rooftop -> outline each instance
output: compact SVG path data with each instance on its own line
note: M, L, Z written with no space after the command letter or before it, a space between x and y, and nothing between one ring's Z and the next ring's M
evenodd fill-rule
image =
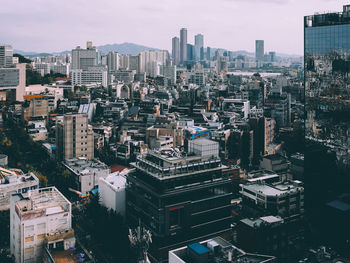
M30 219L34 217L39 216L38 217L51 214L70 211L71 207L71 203L65 198L63 194L58 191L55 187L49 187L47 188L43 188L29 191L28 198L24 198L16 203L16 211L19 216L23 219Z
M63 163L66 167L76 174L86 174L91 172L105 170L109 170L110 168L104 163L97 159L92 159L90 160L83 157L78 157L80 158L76 158L65 160Z
M278 196L299 192L303 192L304 188L301 185L303 184L299 181L286 181L284 182L279 182L275 184L266 184L263 182L259 182L249 183L244 185L240 185L243 187L242 193L243 193L247 190L257 194L262 194L266 196Z
M279 225L285 221L280 217L278 216L264 216L266 217L254 218L256 219L250 218L246 218L241 220L241 222L251 227L258 227L265 226L270 225L268 226L275 225Z
M215 237L215 238L198 243L191 244L186 247L179 248L171 251L169 251L169 257L175 258L174 262L195 263L199 262L204 263L226 263L230 262L243 263L262 263L273 262L276 258L273 256L271 256L247 253L240 249L234 246L230 243L220 237ZM195 253L201 257L193 257L192 254Z

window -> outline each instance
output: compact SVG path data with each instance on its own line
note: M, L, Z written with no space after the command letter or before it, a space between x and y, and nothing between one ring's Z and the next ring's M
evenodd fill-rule
M34 236L30 236L25 238L25 242L30 242L34 241Z
M46 235L44 234L40 234L38 235L37 236L37 240L41 240L45 238Z
M25 231L33 231L34 229L34 225L28 225L30 226L25 226Z

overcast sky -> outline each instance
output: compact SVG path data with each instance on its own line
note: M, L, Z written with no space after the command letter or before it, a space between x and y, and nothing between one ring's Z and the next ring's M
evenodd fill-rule
M188 31L188 42L193 43L194 34L203 33L205 46L218 47L233 50L241 50L254 51L255 39L265 39L265 51L273 50L281 53L298 54L303 54L303 16L326 11L342 11L342 6L350 1L340 0L122 0L0 0L0 43L12 44L14 48L27 51L46 52L69 50L78 45L85 46L86 40L92 40L95 45L131 42L161 49L171 49L171 38L179 33L180 27L186 27Z

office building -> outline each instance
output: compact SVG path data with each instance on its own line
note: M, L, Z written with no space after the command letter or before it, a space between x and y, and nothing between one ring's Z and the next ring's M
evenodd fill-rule
M195 36L195 59L196 61L201 60L202 60L201 51L203 54L204 42L204 36L202 34L198 34L196 35Z
M26 84L26 63L21 63L11 67L3 68L0 67L0 101L24 101L25 88Z
M79 69L73 70L72 69L70 73L71 81L73 86L78 86L94 84L101 85L101 86L106 88L107 86L107 79L108 75L107 68L102 66L100 67L90 67L86 70Z
M72 60L71 69L74 70L80 69L83 70L88 70L89 67L93 67L97 66L98 62L98 53L96 47L92 46L92 45L91 41L87 42L87 48L85 49L80 48L80 46L79 46L75 49L72 50Z
M172 54L173 64L175 65L179 65L180 61L180 45L179 38L177 37L173 37L172 40Z
M131 164L135 169L127 176L127 206L126 210L128 221L136 225L140 219L142 224L151 230L153 242L150 250L152 258L156 258L160 262L166 260L168 251L173 248L185 245L194 239L204 240L220 233L225 233L230 229L231 219L231 180L221 174L224 167L218 157L218 143L203 139L191 146L191 153L185 155L177 149L167 149L159 151L150 151L137 157L136 162Z
M8 67L12 66L13 62L13 49L11 45L0 45L0 68L3 67Z
M182 28L180 31L180 64L183 64L187 59L187 30L186 28Z
M350 6L343 6L343 12L337 13L327 13L308 16L304 17L304 31L305 43L304 47L305 75L306 111L308 115L306 119L306 135L320 139L321 133L324 139L339 138L341 144L345 145L349 150L349 134L350 122L347 117L350 109L350 96L348 92L348 75L350 44L348 40L350 35L350 22L348 18L350 14ZM322 132L317 132L311 128L318 126ZM331 126L335 129L326 129Z
M11 198L10 219L10 249L15 263L32 263L41 262L45 249L53 249L56 251L68 250L70 248L75 247L75 241L74 230L72 229L71 210L72 212L71 203L54 187L50 187L35 190L31 190L27 198L20 194L13 195Z
M57 118L56 129L57 158L60 160L69 159L80 157L85 157L88 159L92 159L94 156L94 140L92 127L88 125L88 114L66 114L60 118Z
M262 64L264 60L264 40L256 40L255 49L255 59L258 67L260 67Z
M211 59L211 48L209 47L207 47L206 52L206 58L209 62Z

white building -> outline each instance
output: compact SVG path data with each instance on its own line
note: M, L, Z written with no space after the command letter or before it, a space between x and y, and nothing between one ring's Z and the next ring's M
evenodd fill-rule
M87 70L83 70L79 69L73 70L70 73L71 80L73 86L78 86L92 84L98 84L104 87L107 87L108 76L107 69L104 67L91 67Z
M106 178L110 173L110 169L108 166L97 159L88 160L85 158L81 157L79 158L70 159L63 161L63 165L73 173L76 177L76 181L79 189L77 189L83 193L86 193L97 187L99 182L100 178Z
M26 63L15 64L15 67L4 68L0 68L0 101L9 101L7 100L16 101L24 101L24 97L26 82Z
M72 70L79 69L86 70L90 67L92 67L97 66L98 62L98 53L96 47L92 46L91 42L87 42L87 48L85 49L81 49L79 45L77 48L72 50L72 63L71 68Z
M6 170L0 167L0 210L6 210L10 209L10 198L12 194L21 193L26 195L29 190L33 190L39 188L39 181L37 177L32 173L27 174L23 174L20 170L12 170L14 169Z
M10 219L10 245L11 253L16 263L32 263L41 262L45 246L49 249L62 250L67 250L71 247L75 246L74 230L72 229L71 212L71 203L54 187L50 187L29 191L29 198L25 198L20 194L16 194L11 197Z
M120 214L124 217L125 215L125 197L126 179L125 175L128 171L129 170L118 172L111 174L105 178L100 178L99 183L99 190L100 200L101 204L110 209L111 209Z

